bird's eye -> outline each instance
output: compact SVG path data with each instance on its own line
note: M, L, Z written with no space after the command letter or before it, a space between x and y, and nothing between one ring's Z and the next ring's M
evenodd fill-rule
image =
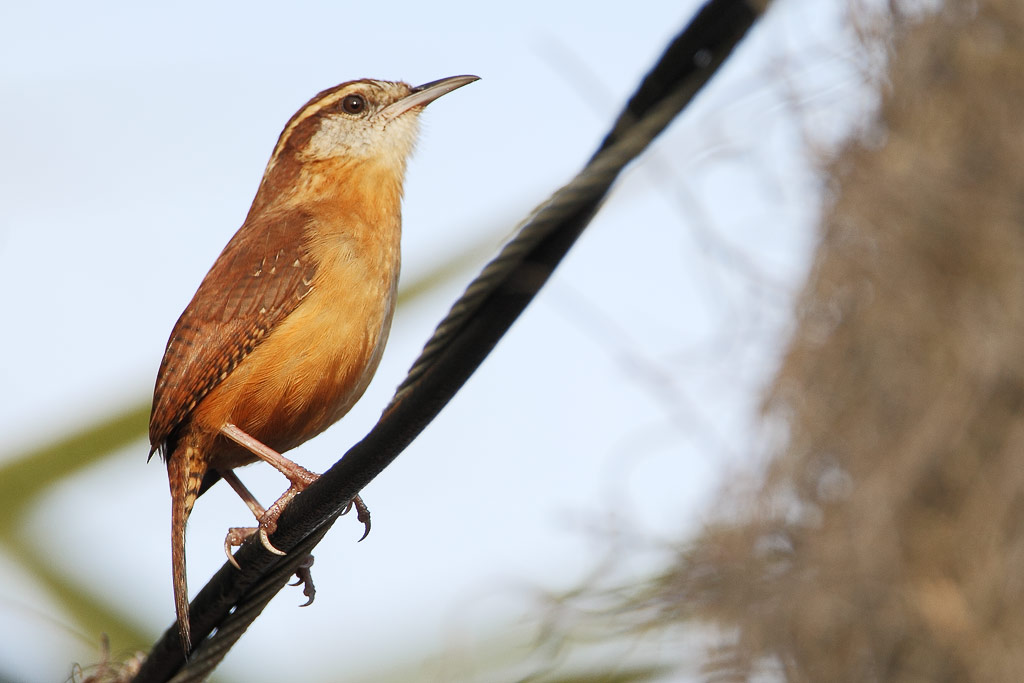
M356 94L350 94L343 98L341 105L344 112L354 115L362 113L367 105L365 99L362 95Z

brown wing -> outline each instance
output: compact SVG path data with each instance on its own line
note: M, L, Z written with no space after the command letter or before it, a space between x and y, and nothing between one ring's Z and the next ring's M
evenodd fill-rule
M249 354L281 320L290 314L311 289L316 267L305 248L304 232L309 219L300 211L246 223L234 236L220 255L172 330L157 377L150 423L150 439L154 451L164 447L175 429L185 421L195 406Z

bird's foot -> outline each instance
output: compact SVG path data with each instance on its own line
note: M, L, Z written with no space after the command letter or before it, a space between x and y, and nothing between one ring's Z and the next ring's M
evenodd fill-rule
M349 503L341 513L341 515L347 514L353 507L356 509L358 521L364 524L364 532L359 541L360 542L366 538L370 532L371 524L370 511L359 495L356 495Z
M277 528L278 519L293 498L319 477L315 474L300 467L302 474L307 475L301 478L291 479L292 483L282 496L269 507L259 520L258 532L261 543L265 549L274 554L283 556L287 554L275 547L269 540L269 535L274 533Z
M235 568L240 570L241 568L234 556L232 552L232 547L238 547L259 529L256 527L231 527L228 531L224 543L224 549L228 560Z
M294 586L303 585L303 595L307 597L307 602L299 606L304 607L314 603L316 591L311 572L314 561L314 555L308 554L295 569L295 582L288 585ZM224 546L229 562L237 569L241 569L231 551L231 547L237 547L259 530L259 527L234 527L229 529Z
M311 573L311 568L314 562L314 556L309 553L298 566L295 571L296 581L288 585L294 586L303 585L303 593L309 600L299 607L310 606L314 601L316 592Z
M276 547L269 541L269 535L276 531L278 519L292 499L319 477L313 473L303 469L301 470L307 476L292 483L288 490L273 504L261 514L255 509L258 516L258 527L235 527L229 528L224 544L225 552L230 563L237 568L240 568L232 553L232 548L237 547L254 534L258 534L261 543L265 549L274 554L282 556L287 554Z

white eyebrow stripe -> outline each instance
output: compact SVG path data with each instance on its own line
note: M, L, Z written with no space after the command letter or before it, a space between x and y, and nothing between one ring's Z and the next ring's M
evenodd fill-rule
M269 161L267 168L268 172L274 166L282 153L285 146L295 129L301 124L325 108L334 104L349 92L347 88L343 88L338 91L330 94L308 105L294 116L282 132Z
M352 92L353 86L364 85L370 85L382 88L388 86L387 82L374 79L364 79L339 85L337 90L322 97L322 98L308 104L294 116L282 132L269 161L267 167L267 173L274 166L280 157L287 142L296 128L312 116L333 105Z

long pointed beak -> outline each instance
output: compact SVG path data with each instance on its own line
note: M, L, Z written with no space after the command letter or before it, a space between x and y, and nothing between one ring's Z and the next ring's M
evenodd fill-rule
M413 108L425 106L436 99L455 90L480 79L473 75L460 75L437 80L415 87L409 95L387 106L376 114L376 117L381 117L387 120L395 119Z

